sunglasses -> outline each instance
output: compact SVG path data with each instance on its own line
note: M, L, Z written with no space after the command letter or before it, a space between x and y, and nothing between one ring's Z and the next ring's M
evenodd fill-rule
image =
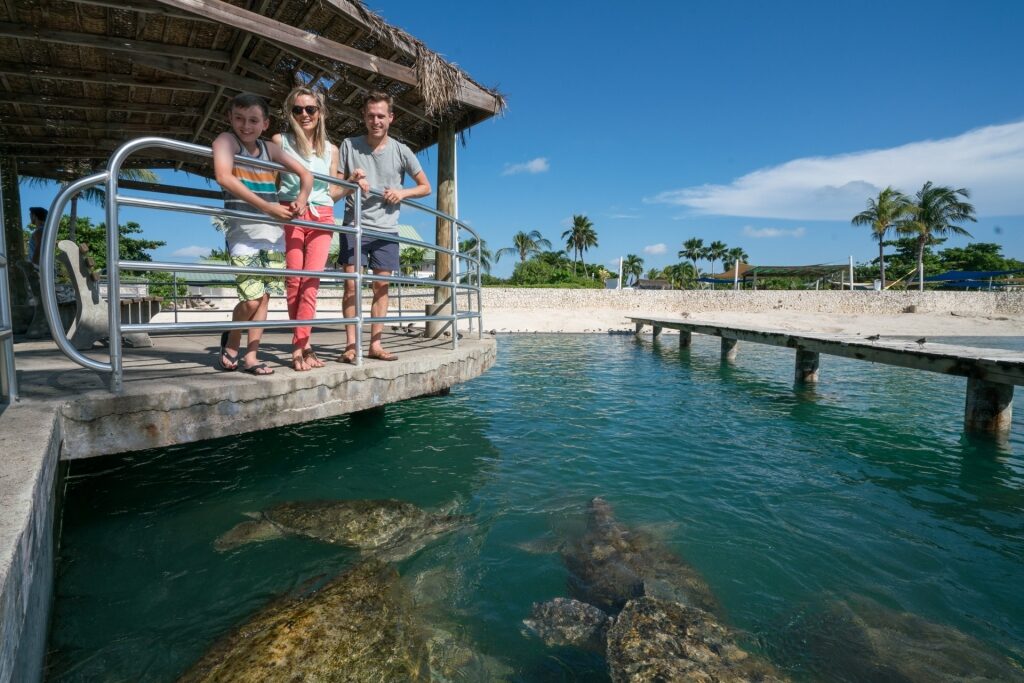
M313 116L319 112L319 106L311 105L305 106L294 106L290 109L293 116L298 116L305 112L309 116Z

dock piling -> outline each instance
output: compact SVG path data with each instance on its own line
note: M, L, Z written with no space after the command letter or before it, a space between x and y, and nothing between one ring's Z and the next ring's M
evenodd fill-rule
M681 330L679 338L679 348L687 348L691 346L692 342L692 333L687 330Z
M635 335L639 336L641 333L643 327L643 323L636 323L635 326Z
M984 380L968 377L965 407L965 432L980 433L997 435L1006 434L1010 431L1012 419L1013 385Z
M817 383L819 378L819 353L806 350L801 348L797 348L795 362L795 382L799 384L810 384Z
M735 360L738 352L738 340L736 339L725 337L721 337L721 357L723 361L731 362Z
M661 333L663 329L662 327L658 326L653 326L653 337L657 338Z

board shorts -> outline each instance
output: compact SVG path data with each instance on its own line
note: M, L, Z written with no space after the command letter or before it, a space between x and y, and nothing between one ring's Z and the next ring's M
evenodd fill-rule
M236 290L240 301L250 301L262 298L265 294L280 295L284 293L283 278L265 275L247 274L238 274L236 278ZM285 263L284 255L276 251L261 250L256 253L247 255L234 255L230 257L231 265L237 267L254 267L278 269L285 269Z

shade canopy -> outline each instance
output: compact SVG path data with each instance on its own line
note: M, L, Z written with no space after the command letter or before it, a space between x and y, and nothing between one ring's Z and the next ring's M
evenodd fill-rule
M503 111L503 95L481 85L412 36L391 25L356 0L7 0L0 3L0 154L17 159L19 174L65 180L92 172L103 165L111 151L126 140L150 134L208 145L225 128L229 99L239 92L253 92L269 99L274 116L269 133L283 129L279 109L287 92L296 84L309 84L325 90L329 113L328 128L333 141L364 132L359 108L363 94L380 89L397 98L391 134L417 151L437 142L442 122L460 131ZM128 166L153 168L174 167L211 177L210 162L161 151L154 157L133 157Z

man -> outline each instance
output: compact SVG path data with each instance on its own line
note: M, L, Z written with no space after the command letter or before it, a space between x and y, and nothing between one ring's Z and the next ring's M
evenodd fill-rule
M30 262L38 268L40 258L42 233L45 222L48 216L48 212L45 208L39 207L31 207L29 211L30 221L29 228L32 228L29 241L28 250L28 257Z
M365 97L362 111L367 132L365 136L347 138L340 146L339 175L350 182L357 183L362 191L361 227L397 235L400 203L404 199L421 198L431 194L431 186L416 157L407 146L389 137L388 132L393 119L393 98L384 92L372 92ZM399 243L393 240L364 236L361 247L361 263L367 265L375 275L388 275L399 269ZM355 272L355 235L340 234L340 248L338 263L349 273ZM385 317L388 309L388 281L373 281L372 317ZM381 343L383 324L373 323L371 327L371 340L367 357L387 361L396 360L397 356L383 349ZM355 317L357 292L354 280L345 280L343 310L345 317ZM357 344L355 325L349 325L346 331L347 345L339 361L355 364ZM346 202L344 224L355 225L354 202L351 196ZM416 185L410 188L402 187L408 174ZM371 189L382 194L369 194Z

